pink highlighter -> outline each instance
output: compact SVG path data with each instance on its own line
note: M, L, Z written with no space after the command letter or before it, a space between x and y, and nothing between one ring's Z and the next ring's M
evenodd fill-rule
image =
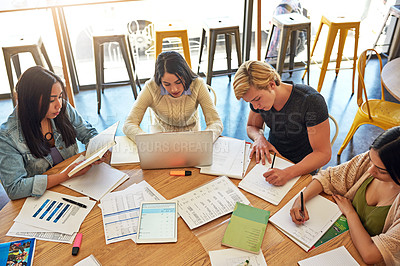
M77 233L76 237L75 238L72 251L72 255L76 256L78 254L82 239L82 233Z

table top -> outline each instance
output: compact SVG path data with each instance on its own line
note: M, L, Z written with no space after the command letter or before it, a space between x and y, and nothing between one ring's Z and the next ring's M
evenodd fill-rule
M194 230L190 230L181 217L178 221L178 239L177 243L153 244L135 244L132 240L127 240L107 245L106 246L101 211L99 207L95 206L82 223L80 231L83 235L81 247L77 256L71 256L72 244L61 243L37 240L36 249L34 259L34 265L46 265L50 263L54 265L71 265L93 254L99 262L105 265L110 265L132 263L146 265L210 265L210 260L207 251L227 248L220 244L231 214L219 218ZM365 265L352 242L348 231L319 247L307 253L272 225L268 224L262 246L262 251L268 265L297 265L297 261L325 252L344 245L351 254L361 265ZM170 169L150 170L141 170L139 163L115 167L124 172L130 177L116 190L122 190L135 183L145 180L167 199L171 199L196 188L216 178L215 176L200 174L198 168L191 168L192 176L173 177L169 175ZM25 199L20 199L8 203L0 212L0 243L14 241L21 238L5 236L24 203ZM271 211L271 216L282 207L296 194L311 181L311 175L301 177L277 207L245 191L241 190L243 194L247 197L253 206ZM83 196L63 186L59 185L50 190L75 196ZM58 172L62 169L76 157L76 155L49 170L48 174ZM238 185L241 180L231 179L234 184ZM255 164L252 160L249 169Z
M400 101L400 57L392 60L386 63L382 70L381 76L383 83L385 87L391 95Z

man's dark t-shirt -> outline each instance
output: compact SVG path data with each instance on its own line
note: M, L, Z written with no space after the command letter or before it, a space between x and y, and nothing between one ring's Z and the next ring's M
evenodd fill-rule
M328 119L328 111L326 103L322 95L310 86L299 84L295 84L292 89L291 95L282 109L278 111L273 107L268 111L255 109L250 102L250 107L255 113L260 113L266 124L270 129L268 140L279 152L281 155L295 163L297 163L313 151L309 141L307 127L313 127Z

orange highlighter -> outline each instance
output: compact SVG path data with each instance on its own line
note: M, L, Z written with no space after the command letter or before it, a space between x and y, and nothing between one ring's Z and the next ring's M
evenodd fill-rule
M170 171L170 175L173 176L188 176L192 175L192 172L191 171L179 170L172 170L174 171Z

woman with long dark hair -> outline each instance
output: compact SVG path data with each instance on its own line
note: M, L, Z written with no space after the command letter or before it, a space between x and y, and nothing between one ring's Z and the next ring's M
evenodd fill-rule
M303 192L305 202L309 200L323 191L328 194L332 194L342 213L346 216L352 241L366 264L374 264L383 262L387 265L400 265L400 127L394 127L384 132L375 139L368 152L356 156L348 162L335 167L330 167L316 175L312 181ZM290 212L293 222L299 225L314 217L309 217L306 209L301 214L301 200L297 197Z
M69 179L68 174L73 166L63 173L51 175L42 175L45 171L62 161L78 153L76 139L80 140L83 144L87 144L91 138L98 134L96 129L83 119L75 109L67 102L65 90L62 80L55 74L39 66L28 68L21 76L15 87L16 91L18 104L6 122L1 125L0 134L0 176L1 182L11 200L31 196L40 196L49 188ZM79 176L90 170L90 165L73 176Z
M147 81L143 89L136 100L124 124L123 131L129 138L135 141L135 136L144 132L139 126L148 107L153 111L153 128L149 131L156 132L200 131L200 123L198 113L198 106L200 105L204 115L207 127L205 129L213 131L214 141L219 137L222 132L223 128L222 122L211 99L208 89L204 81L195 74L190 68L183 57L177 52L171 51L161 53L158 57L155 66L155 71L154 76L151 80Z

